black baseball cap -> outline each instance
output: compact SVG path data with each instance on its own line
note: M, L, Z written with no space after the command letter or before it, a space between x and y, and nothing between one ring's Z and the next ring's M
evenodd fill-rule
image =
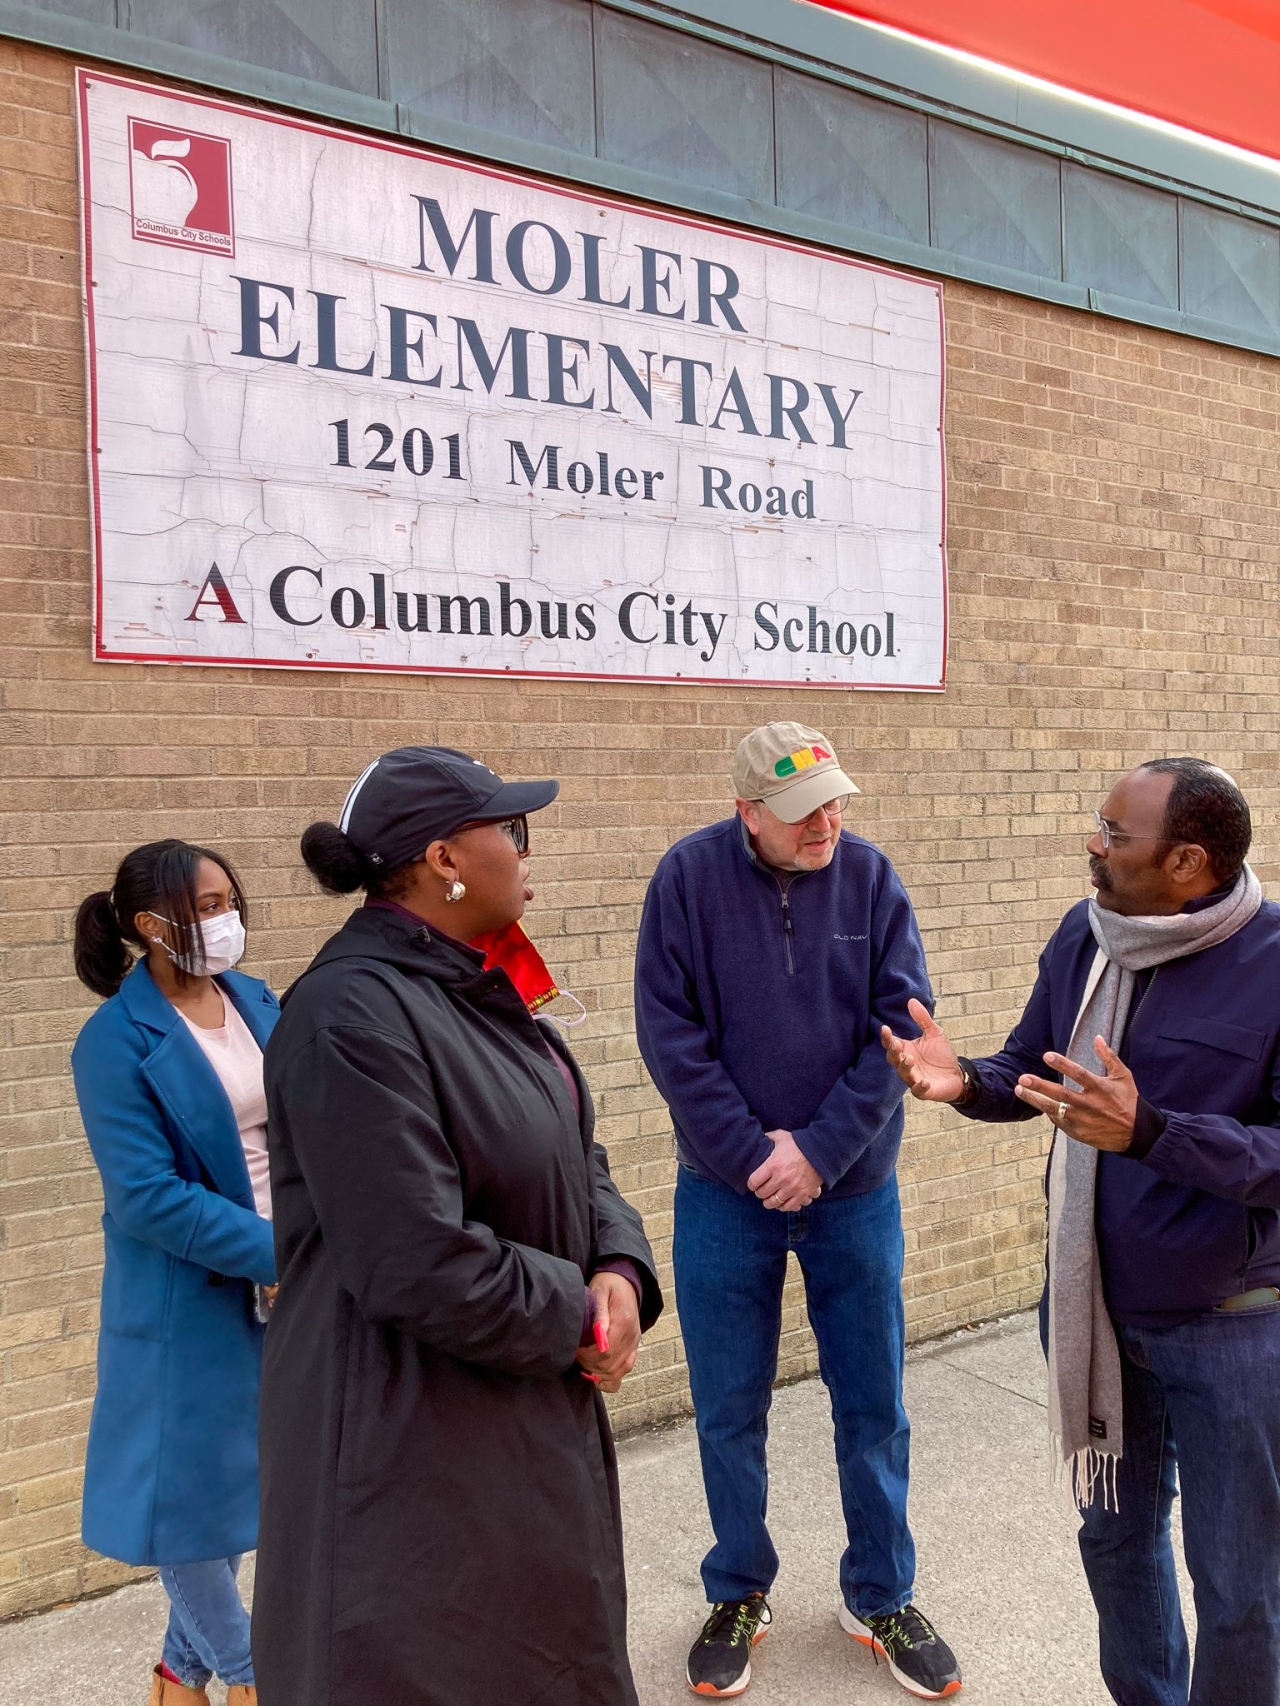
M390 871L420 856L431 842L448 837L466 823L497 821L543 809L557 797L559 781L504 782L494 771L468 754L447 747L408 746L384 754L368 765L349 791L338 824L369 862Z

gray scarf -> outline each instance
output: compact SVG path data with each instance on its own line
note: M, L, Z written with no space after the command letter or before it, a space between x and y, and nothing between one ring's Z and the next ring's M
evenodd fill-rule
M1103 1297L1095 1229L1095 1186L1098 1151L1058 1131L1049 1165L1049 1423L1080 1506L1091 1504L1101 1476L1105 1504L1115 1500L1115 1468L1123 1452L1120 1352ZM1126 1026L1137 973L1207 949L1229 939L1255 916L1263 899L1258 879L1246 864L1230 893L1211 907L1162 916L1127 916L1090 904L1090 922L1098 947L1065 1056L1091 1073L1104 1073L1093 1039L1100 1034L1117 1052Z

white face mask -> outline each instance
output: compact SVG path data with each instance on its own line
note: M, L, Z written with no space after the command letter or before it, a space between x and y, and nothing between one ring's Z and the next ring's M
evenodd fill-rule
M238 912L234 910L200 922L200 928L204 946L205 962L203 968L196 964L191 953L177 953L160 938L152 938L156 943L164 948L176 965L192 975L200 975L201 971L210 975L215 975L232 969L243 956L246 943L246 934ZM161 920L172 925L173 921L156 914Z

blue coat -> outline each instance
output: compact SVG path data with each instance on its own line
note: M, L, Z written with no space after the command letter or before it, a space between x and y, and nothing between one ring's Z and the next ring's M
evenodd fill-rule
M258 1518L257 1426L262 1330L254 1318L252 1282L275 1281L272 1226L256 1213L237 1123L219 1079L181 1017L140 963L82 1029L71 1053L80 1114L103 1182L105 1251L97 1388L87 1453L82 1532L88 1547L134 1566L225 1558L255 1546ZM275 996L257 980L231 971L216 980L262 1046L280 1015Z

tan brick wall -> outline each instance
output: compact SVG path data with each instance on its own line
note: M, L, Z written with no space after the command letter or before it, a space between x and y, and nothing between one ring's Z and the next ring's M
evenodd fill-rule
M744 728L789 713L826 729L865 789L850 822L887 847L921 914L944 1022L976 1054L1001 1037L1020 1007L1040 943L1083 887L1082 825L1115 771L1143 757L1186 750L1216 758L1237 773L1255 805L1263 881L1275 876L1277 362L962 285L949 285L948 458L953 621L949 691L942 697L528 683L94 665L89 660L89 564L71 61L52 52L0 42L0 644L3 648L3 898L0 919L4 1107L0 1149L0 1616L104 1587L125 1572L84 1553L77 1540L79 1471L93 1386L100 1194L70 1094L68 1045L92 1005L70 971L71 912L132 844L170 833L218 843L239 862L253 900L252 967L283 988L345 911L315 894L295 855L300 827L334 811L348 781L376 751L412 739L469 747L509 775L560 774L563 801L538 822L534 934L591 1013L576 1039L623 1189L644 1209L660 1261L668 1257L672 1149L667 1119L636 1058L629 999L633 935L649 870L672 839L722 812L730 750ZM991 1129L912 1110L903 1160L909 1321L915 1337L1030 1304L1040 1288L1044 1125ZM675 1412L687 1402L674 1312L658 1326L617 1413L624 1427ZM785 1315L784 1372L815 1366L795 1292Z

